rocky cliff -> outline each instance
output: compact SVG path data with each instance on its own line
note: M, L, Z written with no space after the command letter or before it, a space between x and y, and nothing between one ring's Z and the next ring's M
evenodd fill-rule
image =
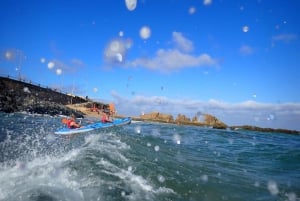
M77 103L88 102L85 99L77 96L71 96L57 91L57 90L49 88L36 85L18 80L11 79L8 77L0 77L0 111L9 113L13 112L24 111L32 113L44 114L55 115L69 115L73 113L78 117L83 117L83 113L73 110L65 106L67 104L73 103L73 104Z

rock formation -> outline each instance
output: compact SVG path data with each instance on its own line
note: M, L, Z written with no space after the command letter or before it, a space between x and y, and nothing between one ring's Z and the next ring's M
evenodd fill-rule
M170 123L174 121L173 118L173 116L168 114L164 114L157 112L152 112L152 113L141 115L141 118L145 120L153 120L160 121L168 123Z
M140 118L144 120L156 121L159 122L172 123L180 125L189 125L206 126L210 126L214 128L224 129L227 128L227 125L222 122L212 115L206 114L203 116L205 117L203 122L198 121L197 117L193 117L192 120L184 115L180 114L178 114L176 119L174 120L173 116L169 114L165 114L157 112L152 112L150 113L141 115Z
M13 112L24 111L31 113L45 114L54 115L69 115L73 113L78 117L83 117L83 113L73 110L65 106L66 104L71 103L77 103L86 102L85 98L81 98L76 96L72 96L56 91L55 89L45 88L35 85L17 80L10 79L9 77L0 77L0 111L9 113Z

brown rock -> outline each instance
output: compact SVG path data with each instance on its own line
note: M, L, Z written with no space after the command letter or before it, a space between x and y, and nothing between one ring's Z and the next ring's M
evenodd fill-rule
M144 114L140 116L142 119L149 120L161 121L171 123L169 122L173 122L173 116L168 114L158 113L160 112L151 112L153 113Z

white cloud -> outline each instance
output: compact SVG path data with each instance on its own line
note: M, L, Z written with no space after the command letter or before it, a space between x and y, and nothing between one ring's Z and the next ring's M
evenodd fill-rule
M242 55L251 55L254 51L255 50L251 47L247 45L242 45L244 46L241 46L239 50Z
M176 46L180 51L187 52L192 52L194 48L193 45L192 41L191 41L183 36L182 33L178 32L173 32L172 36L173 38L173 40Z
M137 67L146 68L163 72L168 72L177 71L186 68L192 68L190 67L197 68L203 66L213 66L218 64L217 60L213 58L208 54L204 53L196 55L191 53L194 48L193 42L186 38L179 32L173 32L172 37L172 41L175 48L167 49L158 49L153 57L149 57L137 58L135 60L129 61L126 64L127 67Z
M66 73L72 73L76 72L81 68L85 65L84 64L81 60L74 58L75 59L71 59L69 63L66 63L60 60L54 59L55 60L50 60L48 64L48 68L51 69L55 69L56 74L59 75L63 72Z
M273 41L282 41L287 43L293 41L293 40L297 40L298 38L299 37L295 34L282 34L274 36L272 38Z
M230 126L235 125L252 125L262 127L280 128L287 129L300 130L299 120L300 118L300 103L282 103L278 104L274 103L261 103L253 101L248 101L237 103L227 103L222 101L214 100L204 101L198 100L172 99L161 96L153 96L149 97L143 96L135 96L131 99L121 97L118 93L114 92L110 94L113 98L119 114L138 116L143 112L148 113L154 111L158 111L164 113L173 115L174 119L179 114L183 114L191 118L198 113L198 114L207 113L214 115L220 120Z
M83 61L79 59L75 58L74 58L72 59L71 60L71 64L78 67L83 67L84 65Z
M153 70L158 70L163 72L167 72L179 70L185 68L204 66L207 66L216 65L217 63L211 56L207 54L203 54L196 56L184 53L179 51L180 50L173 49L167 50L161 49L156 52L156 54L154 58L139 58L133 61L130 65L135 66L140 66Z

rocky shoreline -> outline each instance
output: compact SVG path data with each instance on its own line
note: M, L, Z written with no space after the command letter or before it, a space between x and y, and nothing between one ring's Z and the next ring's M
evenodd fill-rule
M133 120L142 121L150 121L164 123L168 123L180 125L189 125L194 126L207 127L217 129L241 130L243 130L254 131L276 133L296 134L300 134L300 131L284 129L263 128L254 126L247 125L239 126L228 126L219 120L215 117L209 114L204 114L204 120L202 121L197 120L195 116L191 121L187 118L182 117L182 115L178 115L176 119L174 120L169 120L173 118L172 117L165 118L167 119L161 118L163 116L170 116L165 114L161 114L157 112L153 112L144 116L143 114L142 116L133 118ZM154 117L152 117L157 115L158 113L160 117Z
M11 79L10 77L0 77L0 112L10 113L24 111L30 113L45 114L53 116L58 115L64 115L69 116L73 113L77 117L85 118L85 116L93 117L97 117L100 115L92 111L91 107L96 105L100 108L104 108L108 104L91 102L87 97L85 98L59 92L58 90L33 84L29 81ZM148 121L181 125L186 125L208 127L218 129L226 129L237 130L241 129L245 130L265 132L276 132L292 134L300 134L300 131L282 129L262 128L248 125L242 126L229 126L210 114L203 114L201 122L196 116L191 119L179 113L175 119L172 115L156 112L151 112L151 113L140 115L140 117L132 117L133 120L140 121Z
M17 112L24 111L29 113L46 114L54 116L55 115L69 115L73 113L78 117L83 117L83 112L75 111L65 106L67 104L71 102L76 103L81 103L87 101L79 97L70 96L57 91L54 89L41 87L41 86L34 85L29 82L24 82L20 80L14 80L8 77L0 77L0 111L7 113Z

